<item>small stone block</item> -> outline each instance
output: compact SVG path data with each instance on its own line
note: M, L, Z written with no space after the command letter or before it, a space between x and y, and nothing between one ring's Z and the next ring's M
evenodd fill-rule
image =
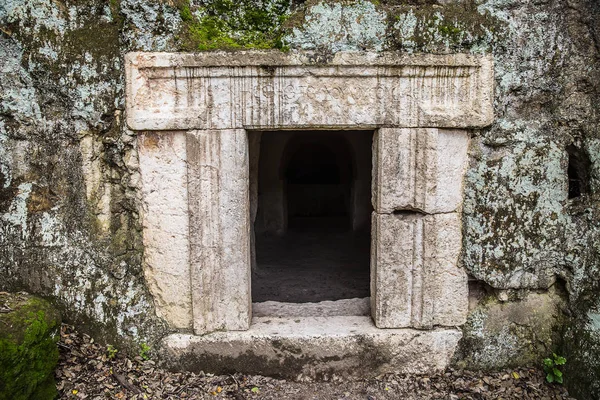
M466 319L468 293L466 272L458 266L458 259L461 247L461 232L460 215L455 213L434 215L427 215L411 212L398 214L373 214L372 272L371 289L372 315L378 328L401 328L405 327L428 328L435 326L456 326L464 323Z
M429 214L455 212L462 206L462 183L468 160L467 156L469 137L467 131L433 129L433 128L382 128L376 131L374 138L374 164L373 207L379 213L389 213L399 210L418 210Z

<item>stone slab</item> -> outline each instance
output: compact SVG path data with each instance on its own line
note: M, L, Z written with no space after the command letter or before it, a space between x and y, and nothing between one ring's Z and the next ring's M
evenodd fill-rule
M381 214L373 213L372 223L373 227L371 260L371 301L372 315L378 328L401 328L405 327L428 328L435 326L456 326L464 324L468 309L468 296L467 273L457 264L461 248L461 224L460 215L456 213L433 215L425 215L413 212L407 212L399 214Z
M186 138L185 132L168 132L154 133L148 132L138 136L139 165L142 184L142 215L144 251L144 269L146 282L155 302L158 316L163 317L173 328L188 329L192 328L192 312L189 261L189 237Z
M462 208L463 192L463 178L467 168L468 158L469 135L466 131L429 128L379 128L374 135L374 171L372 193L374 209L380 213L390 213L397 210L417 210L429 214L455 212Z
M248 139L245 130L207 130L187 132L188 183L190 234L190 264L193 313L193 327L196 335L219 330L248 330L251 316L250 277L251 254L250 249L250 211L249 190Z
M231 373L236 372L274 376L296 379L366 378L392 372L409 373L432 373L446 368L462 335L459 329L435 329L428 331L409 329L377 329L369 317L335 317L275 318L269 317L253 318L250 330L242 332L218 332L201 336L178 334L167 336L162 343L162 360L168 368L179 370L218 373Z
M493 119L493 72L491 56L459 54L447 55L409 55L397 53L338 53L325 64L311 53L286 54L278 51L247 51L243 52L179 53L130 53L126 55L127 123L132 130L245 129L331 128L366 129L379 126L468 128L489 126Z
M344 299L332 301L324 301L312 303L292 303L272 301L256 302L252 304L253 313L251 314L255 317L323 317L340 316L370 316L370 298L360 298Z

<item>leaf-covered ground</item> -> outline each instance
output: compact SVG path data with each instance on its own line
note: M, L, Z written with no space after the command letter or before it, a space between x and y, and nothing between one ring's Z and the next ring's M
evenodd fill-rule
M57 383L61 399L267 399L277 400L292 399L296 400L331 399L339 400L428 399L571 399L562 386L547 384L540 369L527 368L489 373L452 370L429 376L399 375L393 374L367 380L353 381L299 383L259 376L174 373L158 368L153 360L145 360L140 356L128 358L113 348L96 344L89 336L78 334L72 326L62 325L60 345L61 355L59 365L56 371Z

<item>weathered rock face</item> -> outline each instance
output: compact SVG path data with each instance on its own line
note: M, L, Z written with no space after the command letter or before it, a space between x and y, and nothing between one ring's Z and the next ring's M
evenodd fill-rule
M128 25L132 14L138 27L133 35L127 35L127 41L139 41L142 47L143 22L152 25L151 8L160 6L145 5L146 13L131 10L142 5L122 3L120 13L115 3L87 2L75 5L45 1L7 1L0 6L0 59L2 74L0 136L0 220L0 253L3 288L26 288L34 292L55 297L71 320L95 324L111 337L119 336L139 341L150 341L161 329L141 275L141 232L137 204L139 175L136 170L137 156L133 137L126 132L122 123L123 83L120 28ZM152 41L160 42L158 35Z
M455 363L460 367L489 370L501 365L511 367L522 365L537 365L560 340L566 318L565 310L566 306L564 295L558 287L554 286L548 291L540 292L514 291L496 291L480 285L471 289L471 296L469 316L463 330L465 334L455 355Z
M600 5L592 0L506 0L341 2L312 0L291 6L287 1L242 1L235 16L223 1L178 2L137 0L105 1L7 0L0 7L0 279L2 289L24 288L55 298L69 320L99 327L108 337L149 343L162 336L166 326L156 314L142 271L141 188L136 140L125 124L123 54L130 51L163 51L277 47L314 50L324 62L339 50L454 53L468 52L493 54L495 70L495 123L489 128L472 132L464 193L462 263L472 277L496 289L545 292L558 280L566 285L565 301L569 312L563 352L568 359L566 381L587 383L571 387L574 394L600 393L600 332L599 313L600 217L598 204L600 185L600 116L598 111L600 72ZM483 312L510 321L513 310L533 304L526 295L510 297L503 306L483 306L472 313L463 329L465 338L479 335L475 322ZM478 343L483 354L495 348L487 338ZM508 364L502 356L484 366L493 367ZM463 359L476 360L476 355L464 347Z

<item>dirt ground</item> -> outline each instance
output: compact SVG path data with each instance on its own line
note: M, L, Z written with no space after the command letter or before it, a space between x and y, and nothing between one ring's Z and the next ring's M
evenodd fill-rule
M258 267L252 278L252 296L253 302L273 301L299 303L369 297L370 266L370 235L344 231L334 228L333 229L301 230L290 231L282 237L257 236L256 246Z
M59 345L61 353L59 365L56 371L57 383L61 399L215 399L323 400L444 399L570 399L564 387L546 383L542 372L534 368L523 368L489 373L452 370L428 376L391 374L368 380L320 382L295 382L258 376L248 376L240 374L224 375L173 373L160 368L144 354L129 358L114 348L99 345L86 335L80 335L71 326L63 325Z

